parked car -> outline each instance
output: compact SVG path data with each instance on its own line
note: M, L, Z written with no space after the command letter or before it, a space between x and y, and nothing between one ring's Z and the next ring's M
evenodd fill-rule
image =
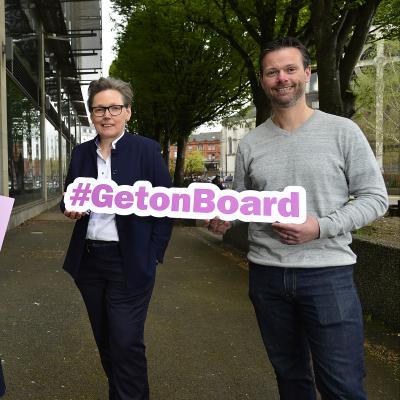
M233 180L233 176L231 175L229 175L225 177L224 180L226 182L232 182Z

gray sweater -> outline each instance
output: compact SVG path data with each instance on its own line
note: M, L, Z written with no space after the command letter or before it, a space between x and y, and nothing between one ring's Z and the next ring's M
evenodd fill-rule
M235 190L281 191L287 186L301 186L305 188L307 199L307 214L317 217L320 227L320 238L306 243L295 245L282 244L272 230L270 223L249 223L249 248L248 259L256 264L286 267L318 267L348 265L356 263L356 257L349 247L351 240L351 232L371 222L384 214L388 206L387 193L383 179L373 153L363 133L355 123L348 119L329 114L316 110L306 122L293 132L289 133L279 128L269 119L246 135L240 142L237 153L234 186Z

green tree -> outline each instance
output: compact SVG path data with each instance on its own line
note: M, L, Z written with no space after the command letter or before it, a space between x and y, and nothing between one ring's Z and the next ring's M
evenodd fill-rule
M313 0L311 7L311 25L313 30L319 82L319 103L320 109L331 113L350 117L354 112L354 95L351 90L351 79L356 65L362 53L374 15L381 0L361 0L357 1L329 0Z
M354 108L354 97L351 92L350 81L368 34L374 16L381 0L359 0L355 1L335 0L250 0L243 2L236 0L181 0L186 6L188 18L207 27L221 36L239 53L245 64L255 106L257 110L257 126L269 116L270 106L258 83L258 55L268 42L278 37L287 36L295 36L300 38L304 44L310 47L317 63L319 79L320 109L336 114L350 116ZM394 25L398 24L398 13L391 6L399 3L399 0L387 0L382 2L385 9L379 13L379 18L376 22L377 27L384 26L389 21ZM394 26L389 31L394 32Z
M389 165L391 170L398 170L399 163L400 133L400 101L399 97L400 87L400 41L385 41L385 46L384 51L385 61L383 75L383 81L377 79L375 59L376 55L376 50L375 46L371 46L366 53L365 58L371 60L373 64L358 68L357 74L352 83L353 90L356 96L356 111L353 118L364 131L373 149L381 139L384 150L386 165ZM381 91L383 95L382 119L381 133L382 131L382 138L377 137L377 109L376 104L378 95L377 91Z
M382 0L377 10L373 23L373 28L369 33L379 31L380 33L380 37L384 39L394 40L398 40L400 37L400 0Z
M197 174L202 174L204 171L204 163L202 153L198 151L195 151L188 154L185 159L185 175L187 176L191 176Z
M258 55L268 42L278 37L287 36L298 36L310 49L316 63L313 69L318 69L319 79L320 109L339 115L351 116L354 111L354 96L351 89L351 81L355 66L361 54L375 15L374 29L382 29L386 35L395 35L399 28L398 0L252 0L245 1L231 0L167 0L161 3L163 8L175 7L180 1L184 6L187 20L195 24L200 24L221 37L241 58L246 70L247 79L251 89L252 98L257 110L257 125L270 115L270 104L259 85L258 74ZM139 6L136 1L128 0L119 0L127 14Z
M165 7L160 0L129 1L115 0L114 4L121 15L126 15L126 25L118 40L117 49L117 57L110 70L111 74L131 82L135 92L133 120L134 127L138 133L153 137L159 141L163 135L165 141L177 142L177 157L174 178L174 186L181 186L183 182L185 149L188 136L196 128L204 123L229 114L240 108L248 100L247 85L241 59L217 34L208 31L203 27L186 20L182 6L178 3Z
M257 125L264 121L270 114L270 104L259 84L259 75L258 56L266 43L278 36L301 36L307 28L307 7L308 1L302 1L250 0L243 2L236 0L181 0L185 6L188 18L193 21L206 27L211 31L216 33L222 38L240 55L246 68L247 78L251 89L252 99L257 111L256 117Z

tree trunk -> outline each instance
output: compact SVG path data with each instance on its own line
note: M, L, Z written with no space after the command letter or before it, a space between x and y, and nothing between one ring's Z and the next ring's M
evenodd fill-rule
M333 14L334 1L329 0L313 0L311 10L311 20L316 50L316 56L318 68L318 82L319 104L319 109L332 114L343 115L343 107L340 86L340 77L337 59L338 41L338 28L333 26L334 21Z
M348 90L341 94L343 95L342 96L343 112L343 116L348 117L346 118L351 118L355 112L355 102L356 98L353 92L349 90Z
M336 60L336 49L333 42L324 44L320 43L317 48L318 79L319 93L319 109L325 112L337 115L344 115L343 105L340 86L340 76Z
M173 183L175 187L181 187L183 186L184 178L184 166L185 158L186 144L188 139L186 136L180 135L178 136L177 145L177 154L175 170L174 175L174 181Z
M256 108L256 126L260 125L262 123L271 116L271 104L269 100L266 96L261 86L259 84L258 86L255 94L253 90L253 94L254 104Z
M381 0L367 0L361 7L357 9L357 13L355 14L356 18L354 19L355 25L352 36L346 47L346 51L344 55L340 60L339 68L341 81L340 85L342 96L344 117L345 116L349 118L355 113L355 97L350 86L355 67L362 53L364 44L369 33L370 27L377 8Z
M162 152L163 158L168 168L169 166L169 138L168 134L164 134L163 136L162 143Z
M355 97L350 88L351 77L364 45L372 19L381 0L367 0L355 9L343 8L343 14L339 19L335 17L335 3L331 0L312 0L311 19L316 47L316 53L318 68L319 96L319 108L326 112L347 117L351 117L354 112Z
M154 126L154 128L152 138L153 139L158 142L160 143L161 135L161 125L157 123Z

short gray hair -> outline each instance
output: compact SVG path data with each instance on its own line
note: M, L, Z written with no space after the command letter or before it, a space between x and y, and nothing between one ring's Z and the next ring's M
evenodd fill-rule
M92 106L94 96L100 92L106 90L115 90L121 93L123 97L124 103L127 106L132 104L132 100L133 94L132 89L130 84L117 78L109 77L106 78L102 77L98 80L94 80L89 84L88 93L88 99L87 104L90 111Z

